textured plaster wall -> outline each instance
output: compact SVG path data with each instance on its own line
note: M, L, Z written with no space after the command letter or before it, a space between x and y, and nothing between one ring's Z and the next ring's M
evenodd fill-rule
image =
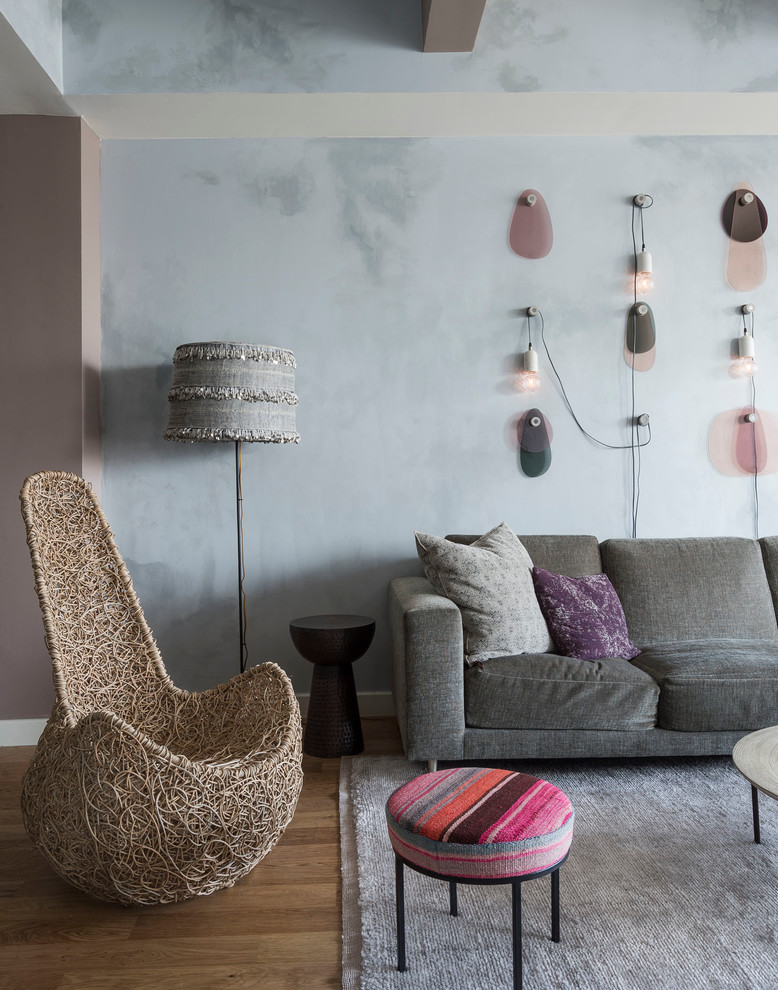
M717 412L747 402L747 386L728 377L730 340L739 334L738 305L756 303L760 403L774 409L778 354L774 300L778 266L773 225L766 232L770 269L766 285L746 297L725 284L726 240L719 221L721 203L739 180L750 180L770 210L778 201L778 139L488 139L103 142L103 335L104 503L173 676L183 687L203 687L234 673L237 663L233 449L226 445L182 445L163 442L172 352L180 342L231 338L290 347L297 353L300 446L246 445L243 452L249 637L252 662L275 658L291 672L298 692L307 690L311 667L295 655L287 630L289 619L318 611L364 612L378 617L377 643L355 670L360 690L387 689L390 685L386 593L390 577L417 571L412 530L482 532L504 519L519 532L590 532L602 539L629 533L629 457L593 446L578 433L541 357L545 386L536 400L554 426L553 464L542 479L525 479L506 440L507 424L531 403L510 389L510 357L526 345L525 324L516 311L534 302L544 311L549 345L580 419L591 432L613 444L625 441L631 379L622 355L625 318L630 299L630 198L641 190L656 197L645 224L656 267L657 360L653 372L637 376L637 408L651 414L654 440L643 456L639 536L753 534L749 481L720 476L707 460L707 428ZM516 197L528 185L547 198L555 226L555 245L546 260L528 261L510 253L506 233ZM762 533L778 533L777 478L761 479Z
M772 0L654 0L648 5L642 0L587 0L586 4L571 0L489 0L473 54L421 55L421 6L418 0L371 4L362 0L278 0L272 4L247 0L189 0L185 3L161 3L157 0L63 0L66 92L79 93L247 91L277 92L560 91L745 91L778 89L775 55L778 7Z
M61 90L63 86L63 53L62 0L0 0L0 15L4 16L11 26L53 81Z

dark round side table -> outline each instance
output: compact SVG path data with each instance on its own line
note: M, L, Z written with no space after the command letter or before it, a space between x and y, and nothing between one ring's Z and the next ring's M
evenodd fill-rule
M368 616L334 614L308 616L292 620L289 625L292 640L299 654L314 665L308 709L303 739L303 750L306 754L323 758L330 758L359 753L364 747L357 697L351 664L366 652L372 642L376 621Z

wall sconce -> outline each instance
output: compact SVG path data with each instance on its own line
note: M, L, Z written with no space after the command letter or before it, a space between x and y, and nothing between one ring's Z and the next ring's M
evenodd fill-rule
M547 472L551 463L551 443L553 436L551 425L546 416L538 408L532 408L523 414L520 418L517 425L517 437L519 449L519 465L525 476L533 478L541 476Z
M767 258L763 235L769 223L765 207L749 183L743 182L730 194L724 204L722 212L722 222L729 239L727 262L727 282L735 289L741 291L752 291L764 282L767 271Z
M534 189L524 189L519 196L511 219L509 231L509 244L514 253L527 259L540 259L548 255L553 245L553 229L548 206L539 191Z
M537 306L532 306L527 309L527 321L529 342L527 350L518 356L515 384L516 390L523 393L533 393L538 391L541 385L541 379L539 373L539 364L538 355L532 345L532 327L531 320L538 315L539 311Z
M633 246L635 262L635 295L648 293L654 288L653 267L652 255L646 248L645 240L643 211L653 205L653 198L647 194L638 194L633 197ZM634 226L636 208L640 213L641 249L638 253Z
M744 323L742 336L737 340L737 353L730 366L730 376L737 379L753 377L759 369L755 359L754 324L754 304L746 304L741 307ZM751 324L749 329L745 322L750 315Z
M650 371L654 364L656 351L656 331L653 313L649 305L641 301L633 303L628 313L625 335L625 360L628 366L635 371L644 372Z

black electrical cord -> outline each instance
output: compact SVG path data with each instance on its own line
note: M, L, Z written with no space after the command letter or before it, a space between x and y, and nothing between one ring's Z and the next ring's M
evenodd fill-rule
M586 430L575 413L561 378L553 360L545 336L545 327L542 312L538 311L538 316L541 321L541 339L551 368L558 383L563 400L576 425L586 438L601 447L614 450L630 450L633 444L615 445L602 441L595 437ZM641 447L648 445L651 439L651 431L650 424L647 424L648 436L646 440L637 445ZM640 425L635 423L633 429Z
M643 442L640 438L640 425L637 420L636 405L635 351L637 336L637 272L638 252L635 228L635 211L639 210L642 251L645 251L645 242L643 210L653 206L653 197L646 195L642 204L638 205L633 199L632 212L632 234L634 267L632 321L632 331L630 373L631 409L630 444L618 445L607 443L595 437L586 430L575 413L559 373L555 365L545 338L545 325L542 313L538 310L537 314L541 322L541 339L551 368L558 383L563 400L576 425L586 438L602 448L616 450L629 450L631 462L631 507L632 537L636 539L640 499L641 457L642 448L650 443L652 438L650 423L647 424L648 436ZM531 318L528 312L529 347L532 347L531 332Z
M756 439L756 419L751 425L751 434L754 445L754 539L759 540L759 464L757 460ZM752 374L751 379L751 412L758 416L756 409L756 383Z
M753 478L753 495L754 529L755 539L759 540L759 498L758 477L757 420L755 419L752 424L753 461L754 465ZM754 416L758 415L756 408L756 391L754 374L750 378L751 411ZM751 321L750 334L754 339L755 321L753 309L750 314ZM745 312L743 318L743 325L744 333L749 332Z
M645 251L645 240L643 212L652 206L654 201L650 195L645 194L640 204L633 198L632 206L631 227L633 250L634 273L633 280L632 334L631 359L630 365L631 375L631 440L630 444L631 476L632 537L636 539L640 498L641 448L644 444L640 444L636 415L635 362L635 351L637 335L637 307L638 303L637 278L638 251L635 230L635 211L638 211L640 219L641 251Z

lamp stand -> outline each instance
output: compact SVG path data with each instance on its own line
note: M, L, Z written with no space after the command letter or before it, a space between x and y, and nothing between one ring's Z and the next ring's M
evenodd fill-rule
M165 439L189 442L235 442L239 636L240 644L239 670L242 674L248 666L248 653L246 643L246 611L242 492L242 441L281 444L300 442L295 427L295 408L298 400L294 390L295 357L291 351L279 347L224 341L211 341L178 345L173 356L173 377L168 397L170 407Z
M238 562L238 586L239 638L240 646L239 669L242 674L245 670L247 663L245 635L244 590L243 541L242 470L242 457L241 440L235 440L236 501L237 542Z

